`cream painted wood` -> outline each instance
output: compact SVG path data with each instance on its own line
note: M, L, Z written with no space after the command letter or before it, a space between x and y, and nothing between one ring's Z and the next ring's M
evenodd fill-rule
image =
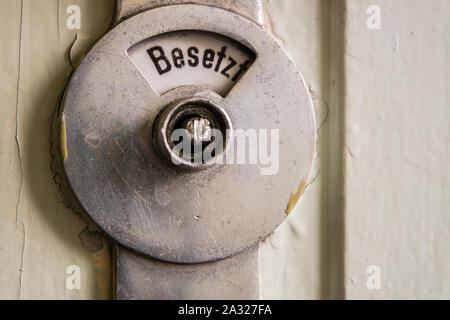
M111 1L101 0L92 1L18 0L1 0L0 5L0 60L1 76L0 97L2 114L0 118L0 142L2 150L0 157L0 199L2 223L0 235L0 299L97 299L110 297L110 267L109 250L103 237L94 232L95 228L86 231L87 223L65 207L62 202L50 168L50 120L72 70L68 57L70 47L76 35L65 27L65 9L69 3L76 3L82 8L84 29L80 32L71 55L74 61L79 60L81 52L85 51L98 36L104 33L112 16ZM77 264L81 270L81 290L66 290L66 268Z
M345 100L346 109L345 122L345 168L346 172L345 193L345 229L346 297L351 299L450 298L450 110L449 106L450 98L450 2L446 0L402 0L362 1L350 0L346 17L347 26L345 56L346 91ZM370 4L377 4L381 11L381 29L371 31L366 26L366 10ZM379 266L381 273L380 290L368 290L366 284L368 276L367 268L372 265Z

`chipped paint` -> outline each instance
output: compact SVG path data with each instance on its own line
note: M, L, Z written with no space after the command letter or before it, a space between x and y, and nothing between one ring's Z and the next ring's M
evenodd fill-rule
M94 252L90 252L93 262L95 274L96 294L96 298L103 300L109 300L113 298L113 292L116 290L113 290L112 275L113 268L112 267L112 260L111 251L106 239L103 235L102 237L102 248L98 251Z
M304 180L302 180L296 193L292 193L290 197L290 198L286 211L285 211L287 215L290 215L295 208L299 201L301 197L304 192L307 185L307 182Z
M60 136L60 147L61 155L64 162L66 160L68 156L67 141L67 137L66 118L64 114L61 119Z

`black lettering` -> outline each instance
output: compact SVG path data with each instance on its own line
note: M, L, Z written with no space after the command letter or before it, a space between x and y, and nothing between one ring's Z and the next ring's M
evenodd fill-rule
M206 51L205 49L203 60L203 66L208 69L212 68L213 66L213 62L215 58L215 53L213 50L209 49L207 49Z
M228 78L231 76L227 73L227 72L233 68L233 67L237 65L237 62L231 57L229 57L230 63L229 65L222 70L221 74L222 74Z
M196 47L190 47L188 50L188 57L189 55L188 64L192 67L197 67L199 63L198 52L199 54L199 49Z
M218 54L218 61L215 68L215 72L219 72L223 59L227 56L226 55L227 46L224 46Z
M185 66L185 62L183 53L181 49L177 48L176 48L172 50L172 55L174 66L177 68L182 68Z
M170 71L171 71L171 66L170 62L165 55L163 48L159 46L154 46L156 47L153 47L148 50L147 51L155 66L159 74L161 75ZM164 62L165 65L161 66L161 62ZM155 54L158 53L158 55Z
M238 80L243 73L248 70L249 65L251 61L249 60L246 61L246 62L240 65L240 69L239 70L236 74L232 79L234 82Z

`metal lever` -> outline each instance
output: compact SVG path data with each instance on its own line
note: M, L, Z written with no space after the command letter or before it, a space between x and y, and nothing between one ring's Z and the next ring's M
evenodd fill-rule
M260 299L259 245L243 253L225 260L209 263L184 265L163 262L137 254L117 244L115 248L116 264L115 282L116 286L116 299L122 300L137 299L190 299ZM132 0L117 0L117 11L115 22L117 24L141 12L162 6L186 3L192 3L208 5L224 8L235 12L263 26L264 20L261 0Z

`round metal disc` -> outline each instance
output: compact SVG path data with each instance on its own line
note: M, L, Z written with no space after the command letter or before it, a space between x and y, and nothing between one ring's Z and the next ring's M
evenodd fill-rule
M270 235L292 210L300 197L310 172L315 147L315 120L311 99L302 77L281 46L258 25L232 12L212 7L189 4L163 7L142 13L117 26L95 45L76 72L67 91L62 114L62 154L66 176L73 191L83 208L106 233L122 245L157 259L178 263L199 263L226 258L250 248ZM279 130L279 156L274 163L274 175L262 175L262 166L253 164L224 165L201 171L180 171L168 166L156 153L152 143L153 124L160 111L175 101L195 95L214 98L229 115L235 130L268 130L269 142L271 130ZM180 87L163 94L155 92L134 65L127 54L127 50L135 44L160 34L179 30L196 30L213 32L238 41L256 53L256 59L245 75L224 99L210 90L201 90L197 87Z

